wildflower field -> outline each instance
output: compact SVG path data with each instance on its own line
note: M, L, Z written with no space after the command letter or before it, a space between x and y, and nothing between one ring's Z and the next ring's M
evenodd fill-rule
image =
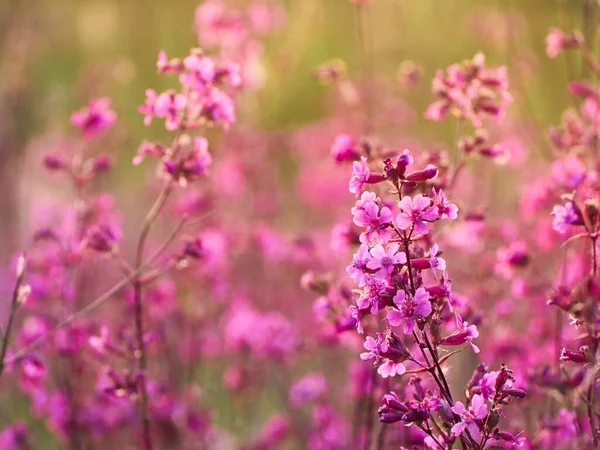
M101 0L5 0L0 12L0 450L294 450L503 450L593 450L600 442L600 0Z

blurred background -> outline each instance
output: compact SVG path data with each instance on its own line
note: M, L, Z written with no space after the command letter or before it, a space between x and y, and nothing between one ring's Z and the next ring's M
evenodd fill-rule
M550 26L595 31L596 10L588 0L481 0L417 1L375 0L362 10L347 0L291 0L278 2L285 11L285 25L261 40L264 46L258 63L262 80L257 88L244 93L238 121L265 129L290 131L324 118L331 112L330 89L319 84L313 75L316 66L337 57L346 62L349 76L364 80L370 77L385 87L384 100L402 102L406 107L400 125L409 127L410 134L431 143L450 139L455 132L452 124L422 121L422 113L430 102L430 81L436 69L472 56L476 51L484 51L489 65L505 65L509 67L512 92L521 100L511 106L512 117L544 127L558 118L560 112L570 100L564 83L581 75L585 70L577 55L567 54L557 62L544 57L544 38ZM19 212L16 186L28 145L40 134L61 135L69 132L69 114L93 96L109 96L119 116L117 145L110 151L118 161L118 172L110 181L116 186L140 186L140 173L126 164L141 140L155 138L158 131L144 127L136 109L143 101L145 88L165 88L168 82L153 71L157 52L163 48L170 55L183 55L197 43L194 33L194 12L198 1L179 0L167 6L162 1L123 1L5 0L0 3L1 34L0 85L0 136L4 211L1 237L3 245L14 251L15 235L19 236ZM403 60L413 60L423 69L421 84L407 92L400 91L397 80L398 67ZM249 1L227 1L234 7L248 7Z
M260 299L259 304L268 310L303 317L310 315L314 295L292 292L309 266L300 254L291 270L282 273L273 267L284 258L280 249L302 249L319 242L313 235L309 244L303 230L316 230L326 237L337 220L348 219L353 197L347 193L348 167L334 167L328 152L335 135L342 132L373 136L387 146L414 150L453 147L456 137L456 122L427 122L422 115L432 101L431 82L436 70L484 51L488 66L507 65L513 102L506 123L493 130L499 137L518 140L519 153L534 171L551 153L544 132L550 124L557 123L564 108L572 104L566 82L587 76L578 54L566 54L553 61L545 56L545 38L550 26L583 30L592 49L597 49L597 4L587 0L378 0L355 2L347 0L284 0L267 2L282 9L275 26L254 43L252 67L253 81L238 97L237 121L229 135L213 130L209 131L216 189L225 193L214 202L220 218L230 224L244 220L254 223L252 233L260 229L258 245L270 261L263 261L252 245L231 251L233 262L246 279L246 285L228 279L226 302L236 295ZM115 169L95 185L96 190L110 192L122 214L125 236L136 232L155 194L153 170L133 167L131 160L143 140L161 140L169 136L161 126L145 127L137 110L148 87L161 91L173 86L173 80L156 74L156 56L161 49L171 56L185 56L198 42L194 16L200 1L125 0L0 0L0 243L2 263L8 266L17 250L26 247L42 202L58 203L73 196L69 187L40 169L41 156L48 150L78 148L68 117L93 97L110 97L119 118L107 136L94 143L92 151L108 152L115 161ZM356 358L356 350L339 352L335 348L309 354L292 369L278 367L266 385L267 395L252 393L245 397L230 395L221 382L229 363L226 358L205 366L191 377L207 391L215 425L232 430L236 436L251 436L263 418L288 407L275 394L295 376L314 369L330 372L329 385L341 384L346 368L340 364ZM484 165L481 173L487 177L485 201L474 187L467 195L474 209L485 203L499 206L490 212L492 217L506 207L516 211L517 192L507 187L518 178L513 169L526 163L516 158L509 164L493 170ZM351 89L340 93L317 77L318 68L335 59L343 60ZM0 417L6 424L28 415L24 398L13 399ZM44 425L33 418L30 424L42 445L33 448L64 448L46 432ZM406 60L417 64L414 83L406 83ZM355 95L361 98L358 112L339 99ZM251 2L224 0L229 8L245 10ZM232 174L237 163L246 168L242 182ZM348 263L348 255L334 256L338 269Z

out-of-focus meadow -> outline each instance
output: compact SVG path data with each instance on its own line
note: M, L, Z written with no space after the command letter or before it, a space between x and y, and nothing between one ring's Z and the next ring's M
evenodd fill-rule
M431 100L430 81L436 69L472 56L476 51L483 51L490 65L506 65L511 72L511 89L521 100L511 105L511 115L542 129L557 119L562 107L570 102L565 83L586 71L576 55L568 55L559 64L544 57L544 38L550 26L578 27L584 29L595 23L596 11L591 7L587 13L584 1L546 1L482 0L417 1L389 0L375 1L361 12L347 0L300 0L277 2L285 8L285 25L263 40L264 48L257 68L263 79L260 88L244 94L239 119L270 131L293 129L322 119L330 113L329 89L320 85L313 76L316 66L337 57L346 62L350 76L361 79L372 76L387 87L385 96L406 102L407 110L400 124L409 128L411 134L431 143L454 135L452 124L432 124L422 120L422 114ZM62 133L68 130L70 113L93 96L110 96L119 115L119 142L112 151L119 161L127 160L142 139L152 138L161 131L144 127L137 111L146 87L165 88L169 82L152 70L158 50L163 49L170 54L184 54L194 42L194 10L198 2L187 0L166 4L160 1L89 1L73 2L60 0L14 1L6 0L1 4L2 34L2 164L7 167L5 179L15 176L14 164L20 164L30 140L42 133ZM399 64L405 60L413 60L423 68L422 80L418 88L409 92L401 92L396 81ZM126 164L119 164L118 177L110 181L135 189L141 175ZM3 225L18 229L17 214L6 214ZM6 182L4 201L16 194L15 184ZM233 6L248 6L246 1L230 1Z
M214 251L228 253L224 276L202 277L204 299L192 276L177 284L178 304L197 323L181 325L179 316L156 327L165 344L149 354L151 373L164 380L191 380L199 386L202 405L212 409L211 419L216 428L228 430L205 448L236 448L240 440L252 438L271 413L288 412L288 389L291 381L313 371L325 372L330 390L344 393L348 360L357 359L362 344L329 345L339 339L323 332L323 338L304 342L303 333L313 333L315 325L307 318L282 338L301 341L293 363L265 360L250 362L245 356L217 356L229 341L232 327L221 318L233 315L230 305L249 303L291 321L311 316L315 295L301 291L300 279L307 269L334 271L327 263L327 252L313 249L328 240L334 223L349 217L354 198L347 191L351 169L334 167L329 154L333 138L341 132L372 137L392 148L410 148L414 153L435 148L450 150L456 142L456 122L429 122L422 117L432 100L431 82L436 70L484 52L488 66L507 66L513 99L505 124L491 130L499 140L512 138L518 154L510 164L497 166L485 161L463 188L466 209L483 210L493 219L503 217L509 211L518 216L516 183L529 171L538 172L551 153L546 130L572 102L567 82L587 76L589 70L575 52L552 61L546 57L545 37L550 26L581 29L593 51L597 46L598 5L585 0L376 0L358 6L348 0L276 0L264 2L283 8L277 26L255 41L250 69L254 82L237 93L237 119L229 131L207 130L213 161L210 209L219 219L209 217L196 228L227 229L227 246ZM28 247L39 218L52 204L73 202L70 186L40 167L44 152L58 150L76 151L79 145L68 117L93 97L109 97L118 118L108 134L92 144L92 153L109 153L115 169L94 184L92 192L110 192L121 215L124 236L136 234L156 194L154 170L130 164L141 142L168 139L170 134L160 126L146 127L138 110L149 87L161 92L173 86L173 79L156 73L157 53L163 49L170 56L185 56L198 44L194 14L198 0L2 0L0 6L0 259L7 268L17 251ZM27 395L1 391L0 426L24 419L34 437L31 449L106 448L107 442L127 442L129 430L108 441L94 438L79 444L55 437L59 434L33 413ZM362 108L356 112L344 104L335 88L319 80L315 73L321 64L342 59L352 86L345 95L360 95ZM201 365L162 364L173 353L182 354L180 340L203 356ZM119 280L113 271L103 269L104 260L88 264L85 277L90 286L107 271L108 280ZM399 67L409 60L421 67L416 85L405 88ZM81 288L75 302L80 308L112 285L100 282L99 287ZM476 361L469 356L455 386L468 378ZM224 0L230 8L246 9L250 1ZM350 256L331 255L343 272ZM166 236L174 221L159 224L157 236ZM170 308L160 309L149 325L170 315ZM220 317L216 326L208 326L202 321L213 314ZM133 243L123 240L123 254L134 254ZM461 250L450 248L445 254L449 264ZM110 318L115 298L100 308ZM301 437L285 445L301 449L305 442ZM468 277L469 266L454 270ZM194 326L203 327L196 341ZM253 224L253 230L243 229L245 221ZM463 264L479 265L474 257ZM164 445L155 448L189 448ZM12 269L2 276L10 280ZM48 310L43 315L52 323Z

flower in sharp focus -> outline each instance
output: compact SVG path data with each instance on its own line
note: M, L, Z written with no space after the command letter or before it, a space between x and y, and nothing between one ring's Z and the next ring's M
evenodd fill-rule
M484 398L480 395L477 394L473 396L468 410L461 401L457 401L451 409L456 414L460 416L461 420L452 427L451 432L453 436L458 437L467 429L473 439L478 443L481 439L481 432L479 426L475 421L484 419L487 414L487 406L485 403Z
M399 243L393 243L388 247L387 252L381 244L377 244L370 250L371 258L367 264L367 268L377 271L375 275L380 278L385 278L391 274L397 265L404 264L408 261L404 252L398 252L399 247Z
M480 335L476 325L468 325L468 323L463 321L462 317L458 314L456 314L456 319L457 329L450 335L440 340L440 345L455 346L467 343L470 345L475 353L479 353L479 348L471 341Z
M406 230L414 225L414 232L418 234L427 234L429 230L427 223L438 219L439 215L437 206L433 206L430 199L418 193L414 198L406 196L399 201L398 205L402 211L396 218L396 224L400 230Z
M393 298L395 308L389 310L387 316L388 323L393 326L398 326L404 322L403 330L405 334L409 334L413 331L417 321L427 317L431 314L432 310L429 294L425 288L418 288L415 293L414 297L409 297L404 290L399 290Z
M448 219L449 220L453 220L457 219L458 215L458 207L454 204L450 203L445 196L444 192L440 188L437 192L433 187L433 197L434 203L438 210L439 215L442 220Z

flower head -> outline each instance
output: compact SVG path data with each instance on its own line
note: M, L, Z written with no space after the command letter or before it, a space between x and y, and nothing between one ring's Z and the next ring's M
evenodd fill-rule
M391 274L397 265L404 264L407 262L406 255L404 252L398 252L399 247L399 243L392 243L386 251L381 244L378 244L370 250L371 258L367 264L367 268L377 271L375 275L380 278L385 278Z
M75 126L81 129L84 138L91 138L96 136L101 133L116 120L116 115L114 111L110 109L110 98L100 98L91 100L87 107L73 113L71 117L71 123Z
M363 186L369 178L370 173L369 169L367 165L367 161L366 157L361 157L361 160L353 162L352 171L352 176L349 183L349 191L357 197L359 197L361 191Z
M427 223L438 219L439 215L437 206L433 206L430 199L418 193L414 198L406 196L399 201L398 205L402 211L396 218L396 224L400 230L406 230L412 226L414 227L414 232L418 234L427 234L429 230Z
M398 326L404 322L403 330L405 334L411 334L418 320L428 317L432 311L432 306L429 298L429 294L425 288L418 288L415 293L414 297L409 297L404 290L400 290L392 299L396 308L390 310L387 316L388 322L393 326Z
M458 400L452 408L451 408L454 413L460 416L461 421L456 424L452 427L451 432L454 437L458 437L467 429L473 439L478 443L481 439L481 433L480 428L476 421L484 419L487 414L487 406L484 399L481 395L476 394L472 397L469 409L467 409L463 403Z

